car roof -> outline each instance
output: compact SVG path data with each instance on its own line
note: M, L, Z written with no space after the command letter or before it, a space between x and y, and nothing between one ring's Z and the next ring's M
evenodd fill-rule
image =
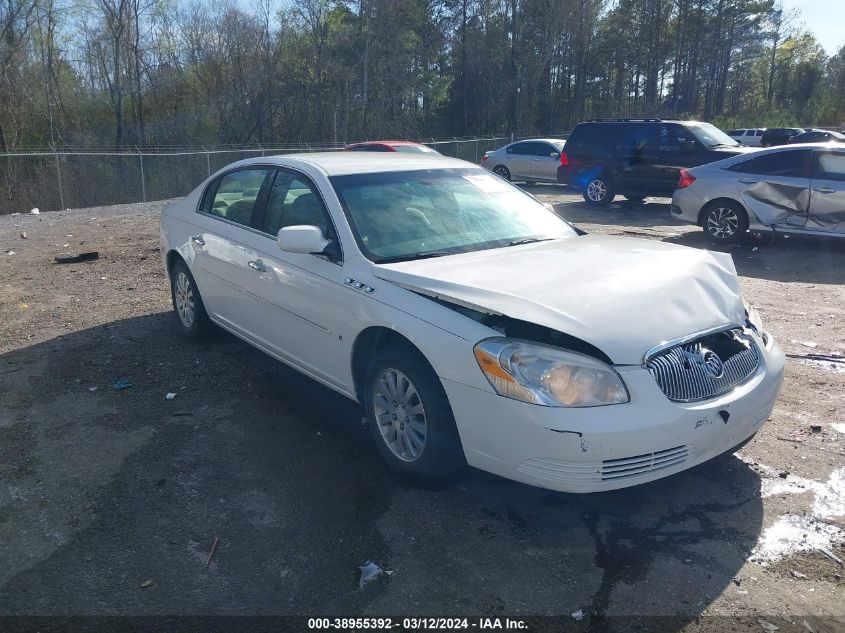
M369 141L365 141L353 143L346 146L347 147L353 147L373 145L385 145L392 146L403 145L422 146L422 144L413 141L395 140L373 140Z
M318 168L329 176L429 169L472 168L482 170L477 165L462 160L430 154L361 152L334 151L329 152L299 153L247 159L236 163L239 167L257 164L297 168L306 165Z
M559 143L565 143L565 139L559 138L532 138L528 139L522 139L514 142L513 144L527 142L536 142Z

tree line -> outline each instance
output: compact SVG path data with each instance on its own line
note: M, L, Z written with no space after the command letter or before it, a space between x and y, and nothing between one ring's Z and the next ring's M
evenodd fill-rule
M561 133L587 117L651 117L708 119L722 125L840 125L845 119L845 45L829 57L797 15L773 0L0 0L0 152L31 147L334 143L377 137L424 138L514 133L521 135Z

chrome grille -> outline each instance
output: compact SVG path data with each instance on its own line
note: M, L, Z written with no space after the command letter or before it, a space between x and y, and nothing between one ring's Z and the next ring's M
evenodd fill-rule
M681 402L697 401L718 396L727 392L753 375L759 364L759 355L752 337L739 328L719 332L657 352L646 360L646 367L652 375L665 395L671 400Z

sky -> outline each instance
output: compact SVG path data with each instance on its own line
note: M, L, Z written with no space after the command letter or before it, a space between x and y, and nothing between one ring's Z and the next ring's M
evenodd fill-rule
M801 19L809 30L814 34L828 55L834 55L845 42L845 0L782 0L783 8L796 8L800 10Z

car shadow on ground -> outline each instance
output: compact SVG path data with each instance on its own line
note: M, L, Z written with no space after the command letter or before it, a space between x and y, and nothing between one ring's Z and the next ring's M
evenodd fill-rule
M666 242L731 254L738 272L741 276L785 282L804 282L824 284L845 284L845 239L821 236L772 234L768 233L751 233L738 244L723 246L714 243L702 230L664 237Z
M361 421L362 408L222 332L206 341L183 340L168 313L117 321L0 355L0 597L0 614L396 614L569 614L580 609L591 615L676 615L679 629L728 589L759 538L763 515L759 476L734 456L648 485L596 495L569 495L533 488L474 471L448 489L430 490L397 478L384 467ZM370 559L392 573L359 591L357 568Z

